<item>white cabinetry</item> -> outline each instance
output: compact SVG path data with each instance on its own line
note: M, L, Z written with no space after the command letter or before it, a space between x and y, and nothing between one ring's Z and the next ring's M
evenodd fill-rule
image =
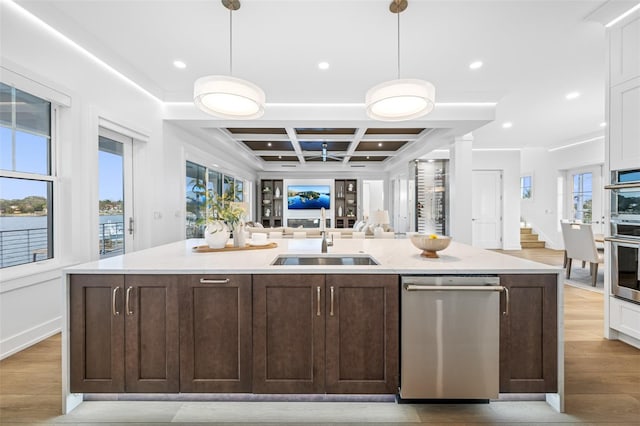
M609 41L610 67L610 85L615 86L640 75L640 14L635 14L633 18L624 21L611 29Z
M609 31L609 130L609 164L611 170L635 168L640 167L640 13L636 12L613 27Z
M612 87L610 93L610 143L609 147L610 163L611 170L634 168L640 167L640 76Z
M627 302L611 297L610 300L610 327L613 329L640 340L640 305Z

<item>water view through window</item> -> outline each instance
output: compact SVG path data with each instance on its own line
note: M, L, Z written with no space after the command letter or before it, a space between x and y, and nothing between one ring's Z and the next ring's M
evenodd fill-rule
M104 137L99 137L99 165L98 169L99 179L99 245L100 257L103 258L123 254L125 249L124 242L124 173L123 144Z

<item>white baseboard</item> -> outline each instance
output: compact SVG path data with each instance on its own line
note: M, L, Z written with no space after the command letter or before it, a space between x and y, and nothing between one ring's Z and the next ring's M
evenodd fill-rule
M0 342L0 359L4 359L33 345L61 331L62 317L57 317L53 319L12 336Z

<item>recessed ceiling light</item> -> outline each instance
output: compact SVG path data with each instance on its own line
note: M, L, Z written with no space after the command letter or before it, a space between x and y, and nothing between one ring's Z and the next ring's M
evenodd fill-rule
M328 62L323 61L318 63L318 68L321 70L325 70L329 69L330 65Z
M378 147L382 147L383 144L380 142L378 143Z
M173 63L174 66L179 69L184 69L186 68L186 64L182 61L178 60L175 60Z
M572 100L577 98L580 97L580 92L579 92L575 91L577 92L571 92L569 93L564 97L568 100Z
M483 62L481 61L473 61L469 66L469 68L473 70L481 68L483 66Z
M278 158L281 159L282 159L282 155L279 155Z
M272 145L271 141L270 143L269 141L267 144L268 147L271 147Z
M366 159L369 160L370 158L370 156L366 156Z
M513 123L511 122L504 122L502 125L503 128L507 129L512 127L513 125Z
M600 127L606 127L607 125L607 123L606 122L602 122L601 124L600 122Z

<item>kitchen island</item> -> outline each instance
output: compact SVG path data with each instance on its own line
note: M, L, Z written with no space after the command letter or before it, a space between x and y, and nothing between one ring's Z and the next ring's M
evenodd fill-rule
M320 239L280 239L276 248L195 254L193 247L204 244L202 240L187 240L68 268L64 275L67 312L63 333L63 411L67 413L83 401L83 393L111 393L188 394L192 393L331 394L396 394L399 383L399 307L400 275L497 275L511 296L509 314L500 318L500 394L522 393L543 395L556 410L563 411L562 281L560 275L561 269L452 242L438 259L425 259L408 239L337 239L327 254L320 254ZM334 257L370 256L377 264L273 265L279 255ZM501 310L509 301L501 300Z

